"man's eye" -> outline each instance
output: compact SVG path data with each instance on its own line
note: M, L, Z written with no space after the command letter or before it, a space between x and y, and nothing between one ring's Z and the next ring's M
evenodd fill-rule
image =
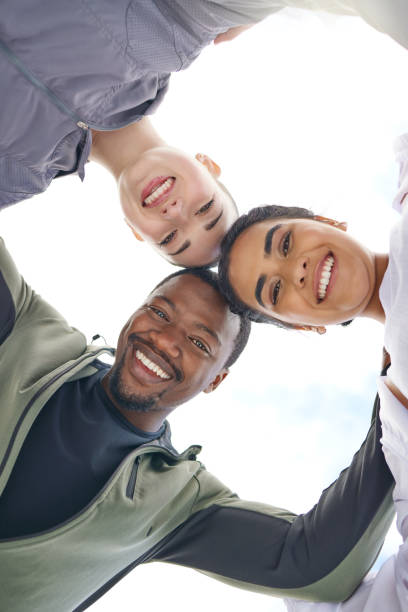
M286 257L288 253L290 246L291 237L291 233L289 230L285 236L282 245L282 251L284 256Z
M199 215L203 214L209 210L212 206L214 202L214 199L211 199L209 202L204 205L197 211L196 211L195 215Z
M174 238L176 236L177 230L174 230L164 238L159 244L159 246L165 246L171 242Z
M205 344L200 340L196 338L192 337L189 337L192 343L205 353L209 354L209 351Z
M276 305L278 300L280 288L281 286L281 281L277 281L277 282L274 286L272 293L272 301L273 305Z
M168 321L169 319L166 313L164 312L160 309L154 306L151 306L151 305L147 307L159 318Z

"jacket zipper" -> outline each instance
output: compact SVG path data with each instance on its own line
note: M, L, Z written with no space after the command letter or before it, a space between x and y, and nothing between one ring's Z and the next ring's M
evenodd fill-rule
M140 461L140 456L141 455L137 456L133 464L131 472L126 489L126 496L130 499L132 500L134 495L135 488L138 469Z
M76 114L72 111L44 84L38 79L4 43L0 40L0 49L7 57L11 63L15 65L24 76L36 87L46 94L49 98L60 110L71 118L80 127L86 126L85 125Z
M129 455L124 458L118 467L105 484L89 503L77 513L66 520L48 529L27 535L9 538L0 539L0 544L7 542L17 541L25 539L30 539L41 536L45 534L53 532L63 527L77 518L87 511L109 486L128 459ZM159 452L173 459L180 459L181 455L175 455L163 446L152 446L147 445L143 446L142 454Z
M86 360L91 356L96 357L101 352L100 350L93 353L89 353L80 360L66 368L61 372L56 375L37 391L27 404L19 418L11 436L8 446L0 466L0 477L1 477L10 454L16 437L21 426L28 412L34 403L42 393L51 386L54 382L81 363Z

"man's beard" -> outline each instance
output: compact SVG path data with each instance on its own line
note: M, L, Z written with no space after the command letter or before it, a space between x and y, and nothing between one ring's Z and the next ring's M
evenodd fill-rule
M148 395L145 396L132 393L129 389L123 382L121 378L126 355L125 351L119 363L112 368L108 380L109 390L115 402L123 409L145 413L160 410L157 406L157 404L160 398L160 394Z

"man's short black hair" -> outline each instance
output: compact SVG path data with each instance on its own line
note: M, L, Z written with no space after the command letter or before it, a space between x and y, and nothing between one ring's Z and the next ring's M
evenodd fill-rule
M199 279L213 287L216 291L222 295L219 282L218 276L215 272L204 267L194 267L192 268L185 268L169 275L165 278L154 288L152 292L173 278L189 274L198 277ZM251 321L243 314L235 313L240 319L240 327L234 341L233 348L223 367L228 368L232 366L238 358L244 349L248 341L251 328Z
M294 328L291 324L279 320L265 314L259 312L245 304L238 296L231 285L229 277L230 255L231 250L239 235L252 225L259 223L268 219L281 217L290 218L304 218L313 219L315 215L312 211L299 207L290 207L274 205L268 205L254 208L237 219L225 236L221 245L221 256L218 269L220 290L229 303L232 312L246 317L255 322L272 323L280 327L289 328Z

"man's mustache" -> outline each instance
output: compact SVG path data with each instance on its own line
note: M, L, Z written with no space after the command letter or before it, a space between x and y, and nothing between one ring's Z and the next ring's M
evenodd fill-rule
M152 351L163 359L170 367L174 374L177 383L184 381L184 374L181 369L176 366L168 355L160 349L159 349L151 342L142 337L136 333L131 333L128 337L127 343L131 345L138 344L142 344L148 347Z

